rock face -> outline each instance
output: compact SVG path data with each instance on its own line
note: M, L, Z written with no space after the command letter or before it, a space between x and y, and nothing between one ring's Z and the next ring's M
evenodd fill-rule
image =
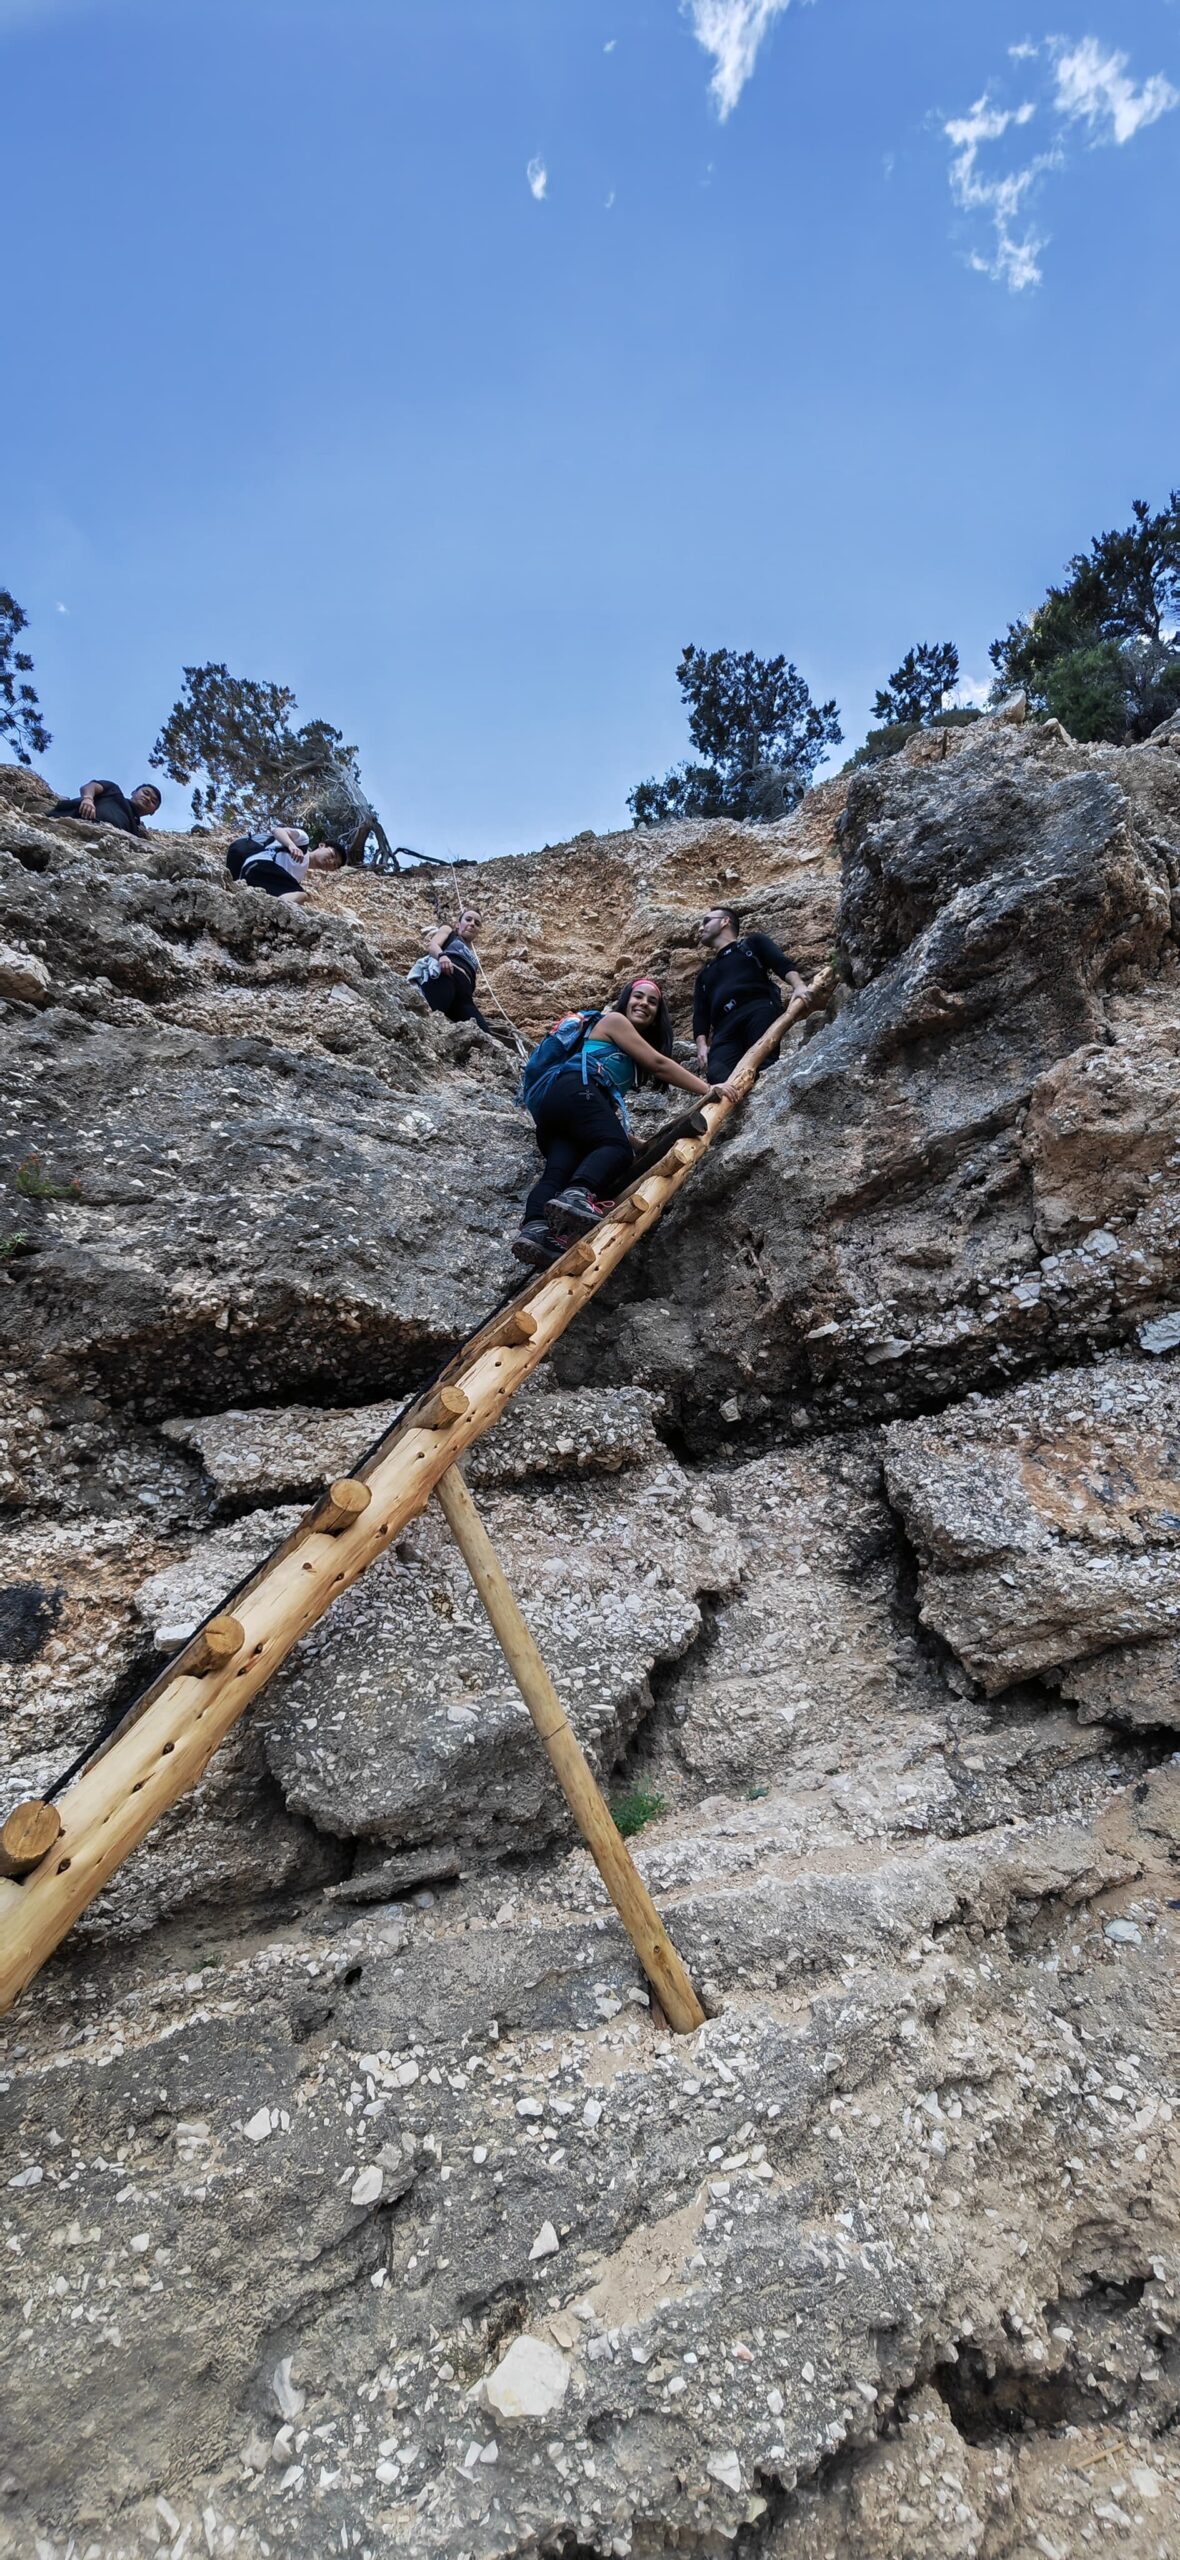
M684 1021L694 915L716 896L741 900L810 966L840 937L842 988L551 1363L468 1460L469 1478L567 1707L710 2014L691 2039L667 2032L558 1793L440 1515L430 1509L294 1652L189 1795L121 1869L0 2032L4 2329L11 2351L0 2473L0 2552L43 2560L350 2560L762 2554L780 2560L1064 2560L1108 2543L1150 2560L1180 2553L1180 2191L1175 2086L1180 1652L1179 757L1170 734L1124 754L998 719L823 788L783 829L691 827L575 843L469 873L499 994L529 1031L636 966L666 966ZM0 1626L9 1801L44 1789L332 1476L347 1470L515 1276L505 1245L533 1159L508 1049L430 1017L401 974L451 892L438 875L324 880L301 913L224 886L216 843L54 822L36 777L0 773L0 1032L5 1044L0 1263Z
M1075 1680L1099 1677L1106 1711L1122 1722L1180 1723L1180 1690L1154 1689L1180 1635L1180 1379L1140 1361L1119 1358L1079 1372L1055 1372L996 1400L975 1399L941 1420L893 1425L888 1435L888 1489L922 1562L919 1590L922 1619L950 1644L967 1670L991 1692L1033 1673L1057 1672L1069 1696ZM1147 1655L1152 1683L1145 1689L1140 1650Z
M269 1691L260 1716L269 1761L286 1801L325 1832L407 1848L446 1838L472 1854L519 1856L561 1822L562 1809L521 1699L443 1524L431 1512L403 1544L403 1554L379 1565L342 1600L329 1622L306 1639ZM529 1597L531 1625L588 1755L602 1772L615 1766L651 1704L650 1674L688 1651L701 1629L700 1593L714 1596L737 1581L739 1543L672 1460L622 1476L493 1496L480 1506L511 1582Z
M453 876L420 869L392 882L353 873L324 883L324 906L362 920L366 941L404 971L440 920L454 920L458 896L476 906L483 920L479 949L486 968L482 1007L499 1026L502 1006L529 1039L536 1039L562 1008L600 1002L629 975L655 968L665 982L679 1029L688 1032L691 982L700 957L693 935L702 912L716 901L739 902L752 890L751 921L772 932L809 975L827 959L834 935L839 889L838 829L848 789L842 778L820 785L788 820L762 827L730 821L682 821L665 828L579 838L541 852L464 867Z
M1171 1129L1180 987L1172 908L1180 832L1180 763L1163 750L1078 750L1061 735L981 721L944 762L912 764L903 756L852 780L844 824L845 870L839 929L850 987L838 1018L766 1079L761 1098L621 1286L622 1311L600 1310L560 1357L563 1375L621 1374L674 1396L690 1430L711 1438L801 1406L807 1422L919 1410L1121 1339L1180 1300L1180 1244ZM1108 1113L1129 1110L1134 1086L1144 1127L1128 1148L1107 1142ZM728 1424L720 1409L736 1396L740 1421Z

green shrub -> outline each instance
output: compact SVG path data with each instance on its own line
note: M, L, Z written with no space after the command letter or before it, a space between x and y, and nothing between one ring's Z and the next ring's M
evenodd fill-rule
M665 1799L658 1793L638 1786L612 1799L611 1812L617 1829L624 1840L633 1837L648 1823L659 1816L665 1809Z
M22 1162L15 1177L15 1187L18 1193L27 1198L39 1200L78 1199L79 1187L75 1178L61 1184L55 1181L45 1170L39 1156L31 1155Z

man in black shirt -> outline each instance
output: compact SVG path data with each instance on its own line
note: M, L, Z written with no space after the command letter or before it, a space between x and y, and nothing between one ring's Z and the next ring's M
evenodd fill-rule
M139 785L129 797L111 780L94 779L84 784L79 796L56 802L53 814L78 818L111 827L132 835L140 835L144 818L154 815L161 805L161 794L154 784L146 783Z
M783 1007L782 995L772 980L783 979L793 994L805 993L805 982L783 950L768 936L757 932L740 938L740 915L733 907L715 906L702 918L698 937L712 955L697 975L694 990L693 1031L700 1069L714 1084L729 1077L745 1052L777 1018Z

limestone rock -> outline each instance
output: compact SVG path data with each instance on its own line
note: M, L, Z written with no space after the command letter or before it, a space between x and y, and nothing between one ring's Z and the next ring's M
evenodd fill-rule
M268 1407L167 1421L160 1427L165 1440L198 1456L221 1502L260 1501L282 1495L310 1500L328 1481L350 1470L377 1438L390 1429L403 1407L399 1400L356 1408ZM464 1462L471 1483L488 1484L539 1474L612 1471L658 1453L653 1421L654 1400L640 1389L573 1393L524 1391Z
M516 1687L443 1522L432 1508L416 1526L404 1559L388 1558L345 1594L273 1681L255 1711L271 1768L289 1806L330 1834L405 1848L440 1840L501 1859L565 1827L566 1812ZM667 1459L603 1478L579 1477L491 1495L480 1507L582 1744L599 1771L610 1771L651 1704L650 1674L686 1651L701 1630L701 1596L731 1587L739 1570L740 1547L731 1528L707 1507L680 1468Z
M551 2417L562 2405L570 2382L570 2366L560 2350L542 2339L526 2335L516 2339L484 2385L482 2394L489 2408L505 2421Z
M0 945L0 998L35 1005L44 1004L50 985L50 972L44 962L33 954L9 944Z
M1095 1346L1133 1338L1137 1325L1180 1299L1180 1215L1174 1178L1151 1182L1169 1146L1169 1049L1177 1016L1173 884L1180 876L1180 771L1167 753L1079 748L1041 728L981 722L961 732L954 756L915 766L897 758L852 778L846 812L840 937L850 986L833 1018L767 1075L739 1123L620 1280L618 1310L596 1309L557 1355L563 1379L616 1377L662 1390L698 1445L804 1410L810 1427L925 1409ZM1093 1071L1095 1133L1073 1209L1064 1204L1068 1140L1050 1135L1068 1092L1111 1028L1130 1043L1120 1087L1128 1116L1140 1050L1156 1056L1128 1169L1101 1141L1103 1075ZM1088 1251L1080 1216L1099 1196L1112 1220L1142 1202L1137 1233L1116 1230L1111 1253ZM1062 1218L1070 1243L1051 1271L1041 1265L1051 1222ZM1142 1022L1150 985L1153 1017L1137 1050L1127 1008Z
M1180 1377L1146 1363L1119 1358L1079 1372L1055 1372L999 1398L958 1408L950 1416L893 1425L888 1434L888 1488L921 1559L921 1613L989 1693L1016 1679L1180 1632ZM1120 1679L1113 1666L1101 1685L1102 1712L1120 1716ZM1180 1696L1174 1694L1165 1721L1180 1721Z
M254 1512L196 1543L186 1557L174 1561L152 1576L135 1594L136 1608L160 1653L177 1651L206 1616L214 1613L227 1594L287 1536L302 1516L298 1507Z
M664 1800L630 1845L711 2015L693 2038L668 2037L434 1509L320 1624L75 1930L0 2033L8 2384L0 2543L16 2555L411 2551L422 2558L759 2546L773 2560L1002 2560L1120 2542L1162 2560L1180 2493L1174 1936L1180 1781L1164 1726L1180 1646L1174 1320L1180 1294L1174 1091L1180 1009L1180 761L1169 738L1124 753L1001 720L913 744L886 769L822 786L785 827L642 831L479 869L496 987L528 1028L638 963L666 965L684 1019L694 911L742 894L805 963L832 943L842 855L845 975L837 999L565 1344L561 1390L539 1380L471 1463L494 1536L599 1773ZM284 1525L272 1506L303 1503L517 1274L502 1251L533 1157L503 1051L433 1020L397 976L450 895L429 878L328 880L301 914L223 887L217 842L75 829L0 771L0 936L44 961L52 1002L6 1011L7 1177L35 1151L55 1188L11 1196L0 1285L0 1492L9 1516L0 1619L12 1792L35 1793Z

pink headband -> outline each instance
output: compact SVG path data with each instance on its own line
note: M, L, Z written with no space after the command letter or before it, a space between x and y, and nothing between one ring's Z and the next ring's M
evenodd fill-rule
M649 977L641 977L632 982L632 993L639 989L648 989L662 996L662 989L657 981Z

